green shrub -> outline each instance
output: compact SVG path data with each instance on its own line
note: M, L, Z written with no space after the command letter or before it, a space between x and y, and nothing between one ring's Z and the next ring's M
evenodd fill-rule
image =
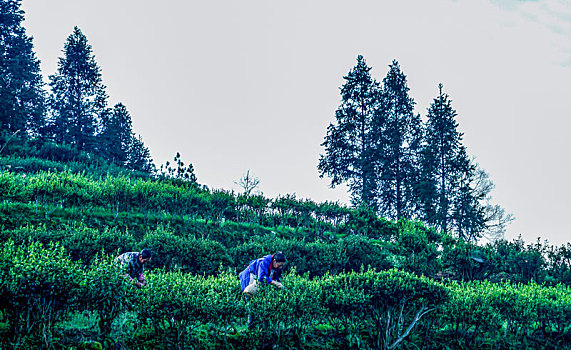
M506 283L499 284L486 281L473 281L475 282L449 283L450 299L436 316L436 322L445 325L442 342L448 344L454 344L454 348L484 348L486 344L495 343L510 348L561 348L565 343L565 338L569 331L569 325L571 321L571 290L566 286L547 287L531 283L526 285Z
M559 247L551 247L547 249L548 275L548 281L552 284L562 283L568 286L571 286L571 243L568 243Z
M487 334L490 339L497 339L501 331L504 321L499 310L490 303L492 296L498 291L503 287L486 282L479 282L463 283L449 282L448 287L450 291L450 300L439 311L436 315L438 322L446 327L445 335L456 348L466 347L465 348L481 346L481 334Z
M486 247L491 251L490 262L494 267L496 272L502 272L507 274L512 282L522 282L526 283L532 281L538 283L542 283L545 279L547 273L546 270L547 266L544 255L544 248L540 243L533 245L530 244L526 245L521 237L510 242L503 240L496 241Z
M148 248L152 250L154 254L154 258L148 264L149 268L165 268L168 270L178 270L198 274L204 274L209 275L214 274L220 265L227 266L232 265L232 261L225 247L216 241L205 239L198 239L190 237L186 238L177 236L171 232L159 227L157 230L144 236L141 242L139 242L139 249Z
M80 286L82 275L81 266L70 260L62 247L52 243L45 248L41 243L37 242L19 246L15 246L11 240L0 247L0 304L4 306L11 328L8 341L14 345L37 346L41 344L48 345L53 337L54 324L65 317L77 303L80 297Z
M371 238L387 240L390 240L398 235L398 226L387 220L378 216L370 209L366 207L360 207L355 209L351 209L349 212L349 217L343 229L345 232L355 234L361 234Z
M233 251L237 269L242 270L247 267L251 260L280 251L284 253L288 260L285 271L294 266L301 273L308 273L312 276L322 276L328 273L333 274L347 271L358 271L363 266L369 266L379 269L387 269L393 267L388 258L389 251L379 242L360 235L348 236L332 243L327 243L322 241L308 242L301 240L281 239L273 235L255 236L248 242L238 246Z
M438 246L441 241L441 235L437 233L434 229L428 227L420 222L416 221L400 220L398 223L399 231L393 251L396 259L398 262L397 266L407 271L416 273L417 275L435 276L442 268Z
M81 297L82 309L97 312L99 319L99 324L100 332L107 337L111 332L111 326L116 317L129 308L133 308L132 291L133 286L124 279L124 272L117 264L112 256L98 255L92 257L90 264L85 270L81 285Z
M154 341L166 348L178 348L184 343L191 343L192 330L202 324L214 324L226 327L237 322L239 318L243 319L245 312L245 306L238 279L234 273L220 273L216 276L205 277L192 275L178 272L148 274L149 287L137 290L136 296L138 316L141 323L151 325L155 330Z
M76 228L68 228L66 236L62 239L62 243L69 252L73 259L80 260L87 264L98 254L102 252L106 254L113 255L119 254L128 251L132 251L136 244L134 237L128 232L123 232L117 229L106 229L102 232L96 229L80 226Z
M57 242L65 248L72 260L81 260L84 264L88 264L96 255L102 252L113 255L127 251L131 251L135 245L135 241L132 235L127 232L122 232L117 229L106 229L102 232L96 229L90 228L78 223L77 227L64 227L60 229L50 229L45 225L36 227L28 226L13 230L8 230L1 232L0 237L7 239L11 239L18 244L30 241L36 241L46 245L53 242Z
M307 275L303 277L298 275L293 271L282 279L284 288L280 289L262 284L259 293L254 297L248 300L248 311L254 319L255 324L262 327L261 332L256 334L259 347L263 344L278 344L283 348L305 348L316 327L329 320L323 302L322 279L309 279Z
M404 340L410 332L425 315L442 306L448 299L448 291L444 286L424 277L418 277L412 274L399 270L377 271L370 269L359 273L355 272L324 277L324 282L322 287L325 298L325 305L330 313L339 317L344 318L350 315L350 319L353 323L362 325L362 328L356 328L366 333L366 337L359 334L353 334L369 342L370 346L378 348L392 348Z

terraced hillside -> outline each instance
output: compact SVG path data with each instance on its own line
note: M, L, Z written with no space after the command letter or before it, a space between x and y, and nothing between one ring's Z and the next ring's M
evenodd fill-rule
M333 202L318 203L289 194L273 199L259 195L245 196L222 190L211 190L199 184L175 178L153 177L70 160L60 161L13 156L0 158L0 238L0 331L3 348L126 348L130 349L169 348L209 349L216 348L434 348L564 348L571 340L571 299L569 259L570 247L554 247L546 244L526 245L521 241L500 241L480 246L443 234L414 221L390 222L363 208L348 208ZM283 281L285 289L265 288L251 300L242 295L237 275L252 259L280 250L288 257ZM147 268L148 287L138 289L124 280L114 258L121 253L146 248L153 249L154 256ZM246 328L249 312L262 321L253 329Z

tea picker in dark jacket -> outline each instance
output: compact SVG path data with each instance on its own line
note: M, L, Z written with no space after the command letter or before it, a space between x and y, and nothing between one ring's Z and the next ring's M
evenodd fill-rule
M117 262L124 268L126 269L125 277L132 282L138 287L142 287L146 285L146 281L144 275L144 264L151 260L152 252L148 249L144 249L140 252L127 252L122 254L116 258Z
M283 288L280 280L283 266L286 261L286 257L281 251L273 255L268 255L250 262L247 268L239 274L241 287L243 293L249 285L258 282L269 284L272 284L279 288Z

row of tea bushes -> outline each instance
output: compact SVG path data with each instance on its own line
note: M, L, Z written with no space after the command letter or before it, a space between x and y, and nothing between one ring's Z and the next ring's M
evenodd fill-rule
M528 284L492 283L488 281L463 282L449 282L447 286L451 292L451 300L435 315L447 325L445 333L452 343L456 343L459 347L474 348L483 348L493 340L497 345L502 344L507 348L545 348L558 349L571 344L571 288L563 285L549 287L532 283Z
M226 247L214 240L192 236L181 236L166 228L158 227L137 240L130 232L112 228L101 231L78 224L74 227L67 227L60 229L52 229L45 227L25 227L17 229L0 231L0 239L13 241L19 244L35 241L46 245L56 242L65 248L73 260L79 260L88 265L96 254L117 255L126 251L140 251L143 247L151 248L155 256L147 266L151 269L159 268L168 271L181 271L195 274L212 275L216 273L220 266L242 270L254 258L278 251L284 251L290 262L285 270L295 266L302 273L308 272L312 276L321 276L327 273L335 274L341 272L358 270L363 266L369 266L379 269L387 269L393 267L387 246L362 236L348 236L331 242L298 240L279 238L273 234L255 235L248 237L233 247Z
M436 232L419 222L402 220L396 223L398 230L394 239L389 241L377 239L358 233L320 235L317 231L305 228L296 229L289 227L268 227L256 224L227 221L218 223L171 214L166 212L147 215L129 212L115 213L101 209L85 207L61 208L57 206L44 206L33 204L6 202L0 203L0 239L12 238L16 241L37 240L46 243L53 241L62 242L75 259L93 255L103 250L108 254L139 249L144 245L151 248L156 243L162 256L153 263L156 267L181 268L187 271L213 273L221 263L225 266L240 268L254 256L264 255L279 250L286 251L301 271L309 271L314 275L323 275L327 270L333 273L358 269L362 265L370 265L380 269L395 267L431 277L446 276L463 280L480 280L485 279L543 283L554 285L558 283L571 284L571 245L557 247L546 245L524 245L520 239L510 242L502 240L480 246ZM198 255L190 265L176 261L184 258L184 251L174 246L178 242L185 244L191 242L200 248L189 255ZM210 248L221 254L203 254ZM164 233L165 237L159 240L154 233ZM485 263L474 261L473 256L481 258Z
M395 235L397 230L395 224L382 218L363 208L351 209L336 203L326 202L317 204L310 200L297 199L291 195L274 199L266 198L261 195L245 196L222 190L209 190L193 183L179 182L162 178L134 178L125 175L107 176L95 178L84 173L60 172L41 172L29 174L21 174L9 171L0 171L0 199L4 201L42 205L56 205L67 208L75 207L104 208L117 213L122 211L148 213L167 212L172 215L189 216L217 222L229 220L262 224L268 226L288 226L298 228L316 228L322 233L327 230L333 230L342 223L345 230L370 236L389 238Z
M71 259L63 247L56 244L43 245L39 242L33 242L29 244L15 245L13 241L9 240L0 247L0 311L4 316L6 326L0 335L2 348L51 348L57 342L58 336L55 332L55 326L75 311L88 309L98 314L100 328L105 332L115 317L129 305L134 305L129 298L130 287L123 282L122 272L117 268L111 256L92 257L89 267Z
M367 324L378 308L397 308L401 300L406 300L409 307L432 307L445 300L446 292L444 287L427 279L394 270L380 272L369 270L310 279L292 272L284 278L285 289L264 288L249 305L240 291L236 270L221 271L215 276L208 277L180 272L166 272L159 270L147 274L149 287L137 290L125 282L112 258L107 256L94 257L88 266L70 259L63 247L53 244L45 246L38 242L18 245L9 240L0 250L0 311L6 320L2 336L3 346L9 348L28 347L49 348L56 342L65 342L57 332L57 325L75 313L89 311L97 314L101 337L110 334L113 322L122 312L134 310L141 327L152 333L151 339L159 344L189 342L196 327L209 324L219 330L214 336L228 342L244 325L247 312L252 312L267 325L269 339L263 337L259 340L282 339L284 344L291 342L294 335L298 342L319 325L340 324L340 320L351 314ZM145 331L135 336L145 337Z
M211 276L157 270L147 273L148 288L136 289L124 281L111 256L94 257L87 266L73 261L62 247L54 244L45 246L37 242L16 245L9 240L0 247L0 327L3 348L53 348L77 346L77 339L64 337L57 326L79 313L96 314L99 341L114 334L115 340L131 348L148 348L166 346L173 348L235 348L271 346L278 348L397 348L490 348L563 348L570 341L571 289L563 286L547 287L535 284L494 284L487 282L459 283L455 282L439 283L428 278L393 269L381 271L369 269L310 278L308 274L298 274L294 269L285 275L283 281L285 289L263 288L255 298L248 300L241 294L236 270L222 270ZM129 332L119 335L113 327L130 314L134 326ZM246 318L250 312L264 329L246 330Z

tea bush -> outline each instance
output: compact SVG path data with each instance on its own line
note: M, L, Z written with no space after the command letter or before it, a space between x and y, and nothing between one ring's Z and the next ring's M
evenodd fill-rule
M84 269L79 292L81 296L80 304L77 309L96 312L99 319L98 326L103 337L111 335L112 330L111 325L116 318L126 310L134 308L134 301L132 293L133 287L125 282L124 273L117 264L112 256L101 254L91 258L90 265Z
M382 271L369 269L312 277L307 273L300 276L293 267L283 278L284 289L266 286L251 300L242 295L236 270L217 270L209 276L157 269L146 273L149 286L139 289L126 282L112 255L98 253L83 264L74 260L62 246L37 242L22 242L18 245L10 240L0 246L0 329L3 348L52 348L59 343L68 347L79 346L80 339L65 332L70 318L82 314L96 316L98 333L95 340L108 347L119 341L130 347L258 348L266 346L277 348L349 348L353 347L389 349L400 347L488 348L492 343L501 348L564 348L570 339L571 309L571 289L562 285L548 287L535 284L497 284L486 281L438 283L426 277L394 269ZM247 314L253 315L261 328L246 330ZM128 314L130 327L123 327L125 334L118 333L117 323Z
M370 269L359 273L355 272L325 277L325 282L322 287L325 297L325 304L329 312L340 317L350 317L351 322L361 325L360 329L363 334L354 334L362 341L367 341L372 347L385 349L394 348L405 339L426 314L434 311L448 300L448 291L444 286L425 277L417 277L409 273L397 270L377 271Z
M106 229L102 232L96 229L90 228L80 224L75 227L64 227L60 229L52 229L45 226L29 226L13 230L6 230L1 232L0 236L6 239L10 239L19 244L30 241L36 241L47 245L52 242L58 242L67 252L73 260L81 260L84 264L88 264L97 254L103 252L106 254L114 255L127 251L131 251L135 246L135 241L132 235L128 231L124 232L116 229Z
M263 327L263 332L256 335L259 345L268 344L278 345L282 348L303 348L316 337L315 328L322 324L329 322L329 316L323 302L323 281L319 279L309 279L307 275L303 276L297 275L295 270L282 279L284 287L280 289L262 285L258 294L249 300L247 306L249 312L257 325Z
M487 281L478 281L463 283L449 283L451 300L436 315L446 327L441 333L447 344L454 343L455 347L484 348L492 342L507 348L565 348L571 326L571 313L569 313L571 305L571 289L565 286L547 287L534 284L529 285L506 283L498 284Z
M380 218L365 208L350 209L334 203L316 203L290 195L273 200L262 196L241 196L175 180L77 171L73 165L74 153L64 154L65 166L45 161L0 158L1 169L0 174L0 293L0 348L74 348L95 344L133 348L340 348L438 348L461 349L564 348L571 343L571 307L569 279L571 268L568 246L557 248L542 244L525 245L522 240L498 241L482 247L435 231L420 222L401 220L395 223ZM282 250L289 259L283 279L285 289L263 288L255 298L247 299L241 293L237 275L253 259ZM123 272L113 260L119 253L150 248L156 255L146 267L149 288L137 289L123 279ZM73 333L72 319L89 314L89 331ZM262 327L246 330L246 317L253 314ZM57 171L35 171L52 164ZM439 283L427 277L441 278Z
M419 275L434 276L443 268L438 249L439 245L442 241L442 235L438 233L433 229L426 226L420 222L400 220L397 225L399 229L396 235L396 241L391 250L392 255L397 261L394 265L409 272L413 272Z
M197 239L193 237L179 237L170 232L161 228L144 236L139 245L139 251L143 248L151 248L155 256L149 263L149 268L165 268L169 270L179 270L196 274L203 274L210 275L214 273L220 265L229 267L233 263L228 252L225 247L218 242L206 239Z
M193 338L192 331L204 324L216 324L218 329L225 329L229 325L235 324L239 318L243 318L245 313L244 302L236 275L232 273L221 273L216 277L205 277L176 272L160 273L148 275L149 288L140 289L136 291L138 317L141 323L148 325L154 330L154 341L172 348L185 347L181 344L191 344Z
M51 244L44 248L40 242L33 242L28 245L16 246L11 240L0 247L0 303L4 309L10 327L7 337L3 339L5 346L39 347L44 345L48 348L54 337L54 324L64 318L73 308L80 298L81 270L80 265L68 259L64 249L56 244Z

